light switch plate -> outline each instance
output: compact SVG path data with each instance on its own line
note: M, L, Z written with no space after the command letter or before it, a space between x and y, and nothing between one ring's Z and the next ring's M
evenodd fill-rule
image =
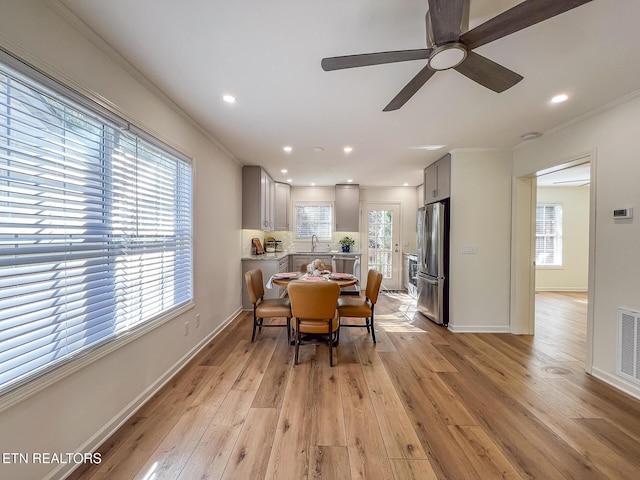
M477 246L475 245L462 245L460 248L460 253L463 254L477 254Z

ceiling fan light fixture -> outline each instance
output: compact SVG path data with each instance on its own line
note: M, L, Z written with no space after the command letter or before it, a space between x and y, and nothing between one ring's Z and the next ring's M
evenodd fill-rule
M445 70L456 67L464 61L467 55L467 52L464 46L460 43L454 42L455 43L450 43L439 46L434 49L429 59L428 64L430 69L437 71Z

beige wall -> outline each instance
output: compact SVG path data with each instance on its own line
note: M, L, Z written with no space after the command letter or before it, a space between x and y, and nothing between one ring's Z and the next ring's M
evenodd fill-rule
M591 309L593 318L592 339L593 350L591 364L586 366L594 375L640 398L640 388L635 384L625 381L616 375L617 343L617 307L640 310L640 278L638 265L640 265L640 222L637 216L630 220L613 220L612 209L640 205L640 191L638 187L640 140L637 129L640 122L640 98L635 96L614 107L523 145L514 152L514 174L519 177L577 157L590 152L595 160L595 173L592 177L592 192L595 196L595 224L591 227L594 232L595 252L592 266L594 274Z
M195 307L146 334L12 406L0 411L0 452L88 452L130 413L200 345L239 311L241 305L240 274L241 167L187 120L128 74L118 65L38 0L0 1L0 46L77 89L99 96L134 123L153 133L194 159L194 223ZM52 478L58 478L66 466L41 464L18 465L0 464L0 478L42 479L56 471ZM184 336L184 324L188 320L191 324L190 335ZM195 329L195 314L201 315L201 326Z
M450 228L450 329L457 332L474 331L509 332L510 254L511 202L511 175L512 155L510 151L465 149L452 151L451 183ZM462 246L474 246L477 254L461 254Z
M561 204L563 211L562 242L562 255L563 263L562 267L537 267L535 288L539 291L587 291L588 287L589 212L589 186L580 187L538 187L537 192L537 203Z

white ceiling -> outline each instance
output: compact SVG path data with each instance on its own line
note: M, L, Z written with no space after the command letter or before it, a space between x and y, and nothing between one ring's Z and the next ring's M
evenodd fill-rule
M384 107L426 63L422 60L328 72L319 67L323 57L393 50L424 48L427 0L269 0L180 0L52 0L48 3L69 9L242 163L263 165L277 181L293 180L293 185L331 185L349 180L368 186L419 185L423 168L454 148L511 148L522 142L521 134L532 131L545 132L640 89L640 27L640 0L597 0L474 50L525 77L523 81L498 95L452 70L437 73L404 107L394 112L381 112ZM470 29L520 2L516 0L471 0ZM570 95L568 103L549 105L549 99L560 91ZM445 148L431 153L415 147L432 144L444 144ZM226 104L220 99L226 92L237 96L237 104ZM348 156L341 151L346 144L355 149ZM290 155L282 151L285 144L294 147Z
M540 175L537 178L537 186L541 187L582 187L590 184L590 164L587 163L582 164L558 170Z

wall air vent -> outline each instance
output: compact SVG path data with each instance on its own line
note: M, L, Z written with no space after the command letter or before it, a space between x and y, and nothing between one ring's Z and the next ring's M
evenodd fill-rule
M640 312L618 308L618 375L635 383L640 384Z

